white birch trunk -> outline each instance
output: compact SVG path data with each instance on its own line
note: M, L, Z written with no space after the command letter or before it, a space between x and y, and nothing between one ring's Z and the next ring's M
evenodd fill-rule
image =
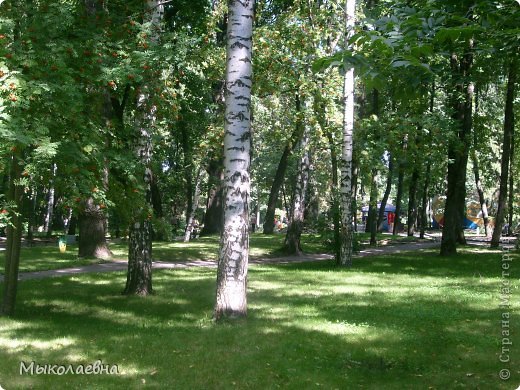
M342 155L341 160L341 182L340 186L341 200L341 217L342 221L340 253L340 257L339 262L341 266L352 266L353 241L352 214L352 185L351 181L352 173L353 141L354 111L354 68L349 68L344 75L343 91L344 107L343 130ZM345 22L346 26L345 37L345 49L351 49L347 42L354 32L355 10L355 0L346 0L345 5Z
M247 315L247 301L246 296L249 241L249 214L250 178L251 111L252 59L252 32L254 0L228 0L227 50L225 132L224 147L224 222L221 237L218 262L215 316L217 320L223 317L241 317Z
M152 88L145 82L142 86L137 100L136 121L136 129L139 136L139 143L136 150L137 157L144 169L145 198L147 207L141 210L136 210L134 220L129 229L129 252L127 278L124 294L148 295L153 292L152 287L152 228L150 211L152 198L151 191L152 173L151 169L152 149L152 135L156 120L156 108L152 103ZM149 0L147 3L148 11L146 15L151 25L150 41L154 44L159 44L160 26L165 7L158 0Z
M47 207L44 224L44 232L48 234L52 231L52 223L54 207L55 199L55 189L54 185L57 168L56 164L53 162L52 169L52 177L50 182L50 186L48 194L48 202Z

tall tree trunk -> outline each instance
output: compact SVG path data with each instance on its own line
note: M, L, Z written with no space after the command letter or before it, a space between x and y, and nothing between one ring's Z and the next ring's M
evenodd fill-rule
M263 226L263 234L273 234L275 225L274 223L276 206L277 204L280 190L283 185L285 177L285 173L288 165L288 159L293 152L294 148L301 140L304 130L302 125L297 122L294 130L290 138L285 147L279 162L271 188L268 200L267 208ZM296 98L295 103L297 115L300 115L302 109L299 94L296 94Z
M108 259L113 255L110 250L106 241L106 231L107 225L106 216L100 206L95 204L93 196L89 196L82 204L78 217L79 236L78 245L78 257ZM100 5L94 0L84 0L86 12L89 17L88 21L92 29L96 28L96 20L100 16L96 14L100 11ZM102 112L98 114L103 116L107 123L113 115L109 94L105 93L102 97L104 101L100 102L96 101L95 106L99 103L102 107ZM89 93L93 93L92 88ZM95 99L100 98L96 95ZM106 172L103 177L106 178Z
M334 228L334 250L336 263L340 263L340 223L341 219L340 206L338 196L338 159L332 130L327 128L327 135L331 157L332 182L331 195L331 205L332 217Z
M203 236L217 234L221 233L223 218L223 197L224 185L223 187L224 174L222 164L222 159L220 158L211 159L207 168L208 180L208 195L206 203L206 212L204 216L204 225L201 231L200 235Z
M471 157L475 182L475 186L477 191L482 216L484 225L484 229L486 237L490 236L489 227L489 219L487 205L485 198L484 191L482 183L480 179L480 173L479 162L477 154L477 150L478 140L477 133L475 130L473 133L473 147L470 155ZM475 88L475 115L479 114L479 105L480 101L479 96L479 89Z
M342 219L340 255L340 261L338 265L352 267L353 242L353 230L352 225L353 221L352 212L352 169L353 147L354 107L354 70L352 67L345 70L343 82L343 134L341 168L341 186L340 190L342 211L341 215ZM346 50L349 46L348 41L354 32L355 12L355 0L345 0L345 8L344 12L345 26L345 37L344 44Z
M22 176L22 162L19 147L16 147L10 162L9 188L6 200L15 206L10 212L11 216L11 224L6 228L7 238L7 242L5 256L4 280L2 305L0 308L0 315L10 316L14 314L17 292L19 267L23 220L23 198L24 190L23 186L17 184Z
M484 194L484 192L479 172L479 163L475 148L473 148L471 155L476 189L478 194L479 202L483 220L485 233L486 236L489 236L489 220L487 206Z
M353 220L353 228L354 232L358 232L358 220L357 209L358 211L357 203L358 191L359 187L359 183L358 179L360 170L357 158L356 157L354 149L355 145L353 145L352 156L352 178L351 182L352 194L352 203L351 207Z
M377 185L377 175L378 171L374 167L371 171L370 199L369 200L369 213L367 223L369 229L370 235L370 245L376 245L377 241L377 205L378 190Z
M254 0L228 0L229 11L227 37L226 98L224 153L225 188L224 223L220 244L217 275L216 301L214 315L216 320L226 317L242 317L247 315L247 274L249 251L249 220L250 172L251 122L252 50L252 31Z
M511 144L509 180L508 210L508 223L507 236L513 236L513 232L514 228L513 224L514 210L515 188L514 184L515 184L514 180L515 176L514 164L515 160L515 134L513 129L511 136Z
M37 203L37 197L38 195L37 188L32 188L31 192L31 196L25 196L25 212L27 219L27 240L32 241L34 237L33 232L35 224L36 211Z
M145 296L153 293L152 280L152 227L150 210L153 209L151 184L153 180L151 165L152 153L152 134L156 119L156 108L153 103L152 88L150 80L146 80L137 99L136 116L136 128L138 136L137 157L143 169L144 197L142 206L134 211L133 220L129 228L129 248L127 280L123 294ZM160 24L164 13L164 6L159 0L147 0L147 17L152 26L152 32L150 36L151 45L157 45L159 41Z
M186 186L186 205L187 203L186 212L186 227L188 227L188 222L191 212L193 208L193 199L194 195L193 186L193 156L191 144L189 137L189 133L185 122L181 121L180 125L182 142L183 156L184 161L183 164L184 177Z
M315 96L314 102L315 106L314 113L316 116L322 130L326 135L330 152L331 171L332 181L330 190L331 192L331 210L333 225L333 244L334 248L335 262L339 265L340 257L340 229L341 217L338 187L339 182L338 177L338 158L336 144L334 137L334 131L331 127L326 114L326 104L321 93L324 88L323 81ZM329 53L332 54L333 50L329 48Z
M417 167L415 167L412 174L409 187L408 207L407 218L407 236L413 236L415 232L415 227L417 216L417 207L416 203L417 189L417 185L419 177L419 172Z
M444 226L442 232L441 248L440 252L441 256L448 256L456 254L457 243L465 244L464 229L463 225L465 213L466 183L466 172L469 153L470 138L472 129L472 113L473 83L464 80L469 79L473 61L473 44L471 40L466 52L460 60L454 52L451 57L451 63L453 90L451 98L451 102L454 112L453 117L456 128L456 136L451 138L448 145L448 155L447 194L444 215Z
M398 171L398 177L397 190L395 206L396 207L395 212L394 224L392 234L397 235L399 231L400 219L402 199L404 180L404 170L403 163L400 161Z
M425 235L425 231L427 227L428 221L428 197L430 178L431 168L431 164L429 161L427 164L425 177L424 180L424 184L422 193L422 197L420 217L420 239L424 239Z
M299 255L302 253L301 244L301 236L303 229L305 205L307 200L306 197L309 181L310 167L310 157L308 148L309 140L309 131L308 126L301 123L303 120L300 115L297 120L300 122L299 126L305 126L304 135L300 143L300 148L302 155L298 165L295 187L291 209L290 218L285 239L285 249L288 254L294 254Z
M52 234L52 228L53 218L55 199L55 191L54 182L56 174L57 166L53 162L51 172L51 179L49 184L50 186L47 197L47 204L45 217L44 224L44 231L49 238Z
M390 194L392 185L393 175L393 159L391 155L389 155L389 162L387 178L385 190L379 209L377 221L377 231L382 233L383 228L382 228L385 211L386 207Z
M200 187L202 180L202 171L199 166L195 179L195 187L193 197L191 204L191 209L188 210L187 220L184 238L184 242L189 242L195 227L195 215L198 208L200 193Z
M70 235L76 235L76 230L78 222L78 219L74 213L71 217L68 227L67 234Z
M497 248L499 245L503 225L507 209L507 198L509 174L509 165L511 154L511 147L514 129L514 106L516 74L516 60L511 60L509 67L505 107L503 143L501 163L501 169L498 206L494 229L491 242L491 248Z
M159 218L163 218L164 214L162 204L162 198L160 189L156 174L151 170L151 181L150 185L151 195L151 202L155 217Z

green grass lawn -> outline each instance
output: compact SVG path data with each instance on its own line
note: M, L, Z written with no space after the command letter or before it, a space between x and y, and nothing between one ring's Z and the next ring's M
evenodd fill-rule
M103 262L102 260L96 259L78 259L77 254L77 245L68 245L66 253L60 253L57 243L56 245L50 245L30 247L22 247L20 258L20 272L26 272L75 267L80 266L94 264ZM3 267L1 267L0 274L3 274ZM1 251L0 255L3 256Z
M502 336L500 298L501 254L465 248L457 257L441 258L433 251L366 258L356 261L352 269L336 269L329 262L307 263L278 266L252 266L249 273L248 318L234 323L216 324L211 320L215 286L215 270L199 268L153 272L155 295L146 298L121 296L126 276L122 273L96 274L20 282L16 318L0 318L0 385L9 390L22 388L119 389L155 388L160 389L313 389L457 389L515 389L520 383L520 323L518 299L520 256L515 255L509 280L512 285L510 363L499 363ZM19 376L20 360L42 364L88 364L98 360L119 366L120 375ZM504 368L511 369L511 379L501 382L497 373Z
M41 246L29 247L21 247L20 272L26 272L76 267L104 262L98 259L77 259L77 245L68 245L66 253L60 253L57 244ZM202 260L215 260L217 256L220 237L214 236L200 238L189 243L179 242L153 242L153 257L155 261L164 261L168 262ZM250 242L251 249L249 254L253 257L270 257L284 255L280 251L285 235L277 234L272 235L252 234ZM303 248L306 253L325 253L327 250L320 235L305 234L302 241ZM110 244L115 259L127 259L128 248L125 242ZM0 272L3 275L3 266Z
M23 247L21 251L20 272L26 272L70 268L104 262L98 259L77 259L77 245L68 245L66 253L60 253L57 244L43 246ZM174 242L153 242L153 257L155 261L164 261L168 262L202 260L216 260L220 237L214 236L200 238L188 243L178 241ZM255 258L285 256L282 250L285 234L264 235L260 233L255 233L250 236L250 256ZM305 253L311 254L331 252L331 248L327 245L326 239L319 234L303 234L302 239L302 248ZM377 234L378 245L389 245L399 243L410 242L413 237L393 237L389 235ZM127 259L128 247L126 242L119 242L109 245L116 260ZM358 237L362 247L366 247L370 238L370 233L358 233ZM0 268L0 274L3 274L3 268Z

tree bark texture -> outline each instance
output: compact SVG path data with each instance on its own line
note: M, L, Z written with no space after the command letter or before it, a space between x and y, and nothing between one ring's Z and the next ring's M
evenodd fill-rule
M353 147L354 113L354 68L346 69L343 81L343 134L341 164L341 185L340 189L341 199L341 217L342 221L341 232L340 258L339 265L348 267L352 266L353 244L352 189L352 169ZM344 17L345 19L345 49L347 49L349 38L354 34L355 10L355 0L346 0Z
M491 248L498 248L503 226L507 210L507 198L509 175L509 163L511 155L511 147L514 129L514 106L516 74L516 61L512 60L509 67L505 106L505 110L503 131L503 142L501 164L501 169L499 193L497 214L495 220L495 225L491 241Z
M10 316L14 315L17 291L21 244L23 223L23 218L22 214L24 189L22 185L16 185L17 181L22 177L22 164L19 151L15 151L11 159L10 165L9 186L7 200L14 203L15 209L11 211L11 223L6 229L7 239L5 256L5 260L2 305L0 309L0 315Z
M89 197L83 204L82 210L80 211L78 220L79 228L78 256L82 258L89 258L110 259L112 255L106 241L106 217L102 209L97 205L95 203L92 197Z
M151 80L146 80L137 99L136 116L136 131L138 135L138 144L136 150L137 158L143 168L144 200L142 207L134 211L133 220L129 229L129 254L126 286L123 293L129 295L140 295L144 296L153 293L152 280L152 227L151 222L153 206L152 201L152 187L153 175L151 167L152 153L152 137L156 119L156 108L153 103L152 88L150 84ZM160 25L164 12L164 5L158 0L148 0L146 17L151 22L152 30L150 38L152 44L157 45L159 41Z
M128 261L127 282L123 294L141 295L144 296L151 294L153 292L152 285L152 241L151 237L152 231L152 226L150 220L143 220L134 223L130 226L129 233L129 246Z
M301 243L301 235L303 230L304 218L304 214L307 198L306 198L309 181L310 171L309 131L308 126L303 124L303 117L298 118L299 125L305 127L304 135L300 143L300 148L302 155L299 162L298 167L292 205L291 206L290 220L285 239L285 247L286 253L298 255L302 254Z
M247 275L249 251L249 216L250 176L251 120L252 48L253 0L228 0L229 11L227 33L226 98L224 150L224 223L221 235L217 274L216 302L214 313L215 319L242 317L247 316Z
M456 128L456 136L451 138L448 145L448 155L447 194L444 215L444 224L442 235L440 255L445 256L456 255L457 243L465 243L463 224L465 212L466 184L466 172L469 153L470 138L472 129L472 110L473 84L468 81L473 63L472 44L471 42L460 61L454 52L451 57L451 63L453 83L452 101L453 117Z

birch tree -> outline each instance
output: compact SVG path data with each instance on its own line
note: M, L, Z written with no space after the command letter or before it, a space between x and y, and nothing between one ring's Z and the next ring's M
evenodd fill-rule
M340 190L341 198L341 221L342 223L339 265L344 266L352 266L353 238L352 215L352 185L351 181L352 173L353 141L354 111L354 70L352 66L351 68L346 70L343 83L343 101L344 107L343 130L342 152L341 161L341 186ZM345 5L345 45L350 50L349 39L353 35L355 18L355 0L346 0Z
M244 317L247 313L247 301L246 296L249 241L248 223L249 219L250 173L251 119L252 49L253 0L228 0L228 8L226 85L225 106L224 167L224 222L221 235L217 275L216 302L214 315L216 320L226 317Z
M138 160L143 168L144 193L145 201L143 207L137 211L129 230L129 246L127 280L124 294L149 295L152 291L152 233L151 212L152 192L151 185L153 177L151 168L152 150L152 135L156 120L156 107L152 100L152 87L146 82L142 87L137 99L136 130L139 139L136 151ZM150 39L152 44L157 44L159 39L159 28L164 12L164 7L158 0L148 0L147 5L151 32Z

